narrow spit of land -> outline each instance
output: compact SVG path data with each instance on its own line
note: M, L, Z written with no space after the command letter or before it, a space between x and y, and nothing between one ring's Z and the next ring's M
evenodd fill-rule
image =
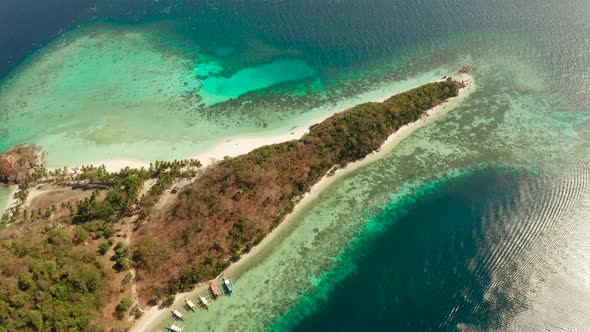
M434 107L457 95L464 84L450 80L428 84L394 96L382 102L362 104L337 114L314 126L300 139L263 147L237 158L228 158L200 170L201 163L195 160L155 163L148 168L136 169L125 168L116 173L109 173L105 167L89 167L48 171L36 164L31 170L29 178L19 182L19 201L28 203L12 209L0 231L1 251L6 260L15 263L5 266L0 289L0 304L7 308L0 317L0 325L21 329L40 325L62 329L111 328L129 326L131 316L139 317L146 306L174 304L173 294L194 289L196 283L213 278L257 244L292 211L296 203L327 174L365 157L380 148L391 135L408 124L418 121ZM35 192L41 186L49 186L53 193L61 186L64 200L56 201ZM49 292L47 297L31 297L35 292L42 291L48 286L59 287L59 293ZM54 273L37 275L44 268L43 261L55 261ZM39 260L25 259L32 251ZM30 201L26 198L31 190L37 195ZM50 312L45 308L61 307L60 311ZM58 278L65 273L70 278Z
M463 84L452 79L425 85L394 96L380 103L376 102L362 104L337 114L314 126L301 139L263 147L238 157L225 159L203 170L196 181L180 192L174 201L157 212L151 213L146 223L138 230L134 243L138 253L135 257L135 263L144 273L138 284L140 299L146 303L162 293L173 294L190 290L199 282L213 278L258 243L292 211L297 201L328 173L367 156L381 147L387 138L405 125L417 121L430 109L457 95Z
M351 163L344 167L336 169L323 177L300 199L294 207L293 211L286 216L283 222L270 233L247 254L243 254L237 262L233 263L221 273L221 276L239 276L248 265L249 260L254 259L271 248L289 226L288 224L295 220L298 213L304 211L324 190L341 177L381 158L394 148L397 144L410 135L416 130L442 116L450 103L444 102L428 110L416 121L406 124L389 136L379 149L362 159ZM153 306L146 309L143 315L134 324L132 331L154 331L164 326L168 326L172 318L169 308ZM204 294L210 294L208 283L203 282L190 291L176 294L175 301L171 308L186 311L185 300L190 299L196 301ZM459 90L458 96L465 96L472 91L472 80L470 76L462 75L462 82L464 87ZM383 102L389 98L384 98L376 102ZM217 282L221 282L221 277L217 277Z

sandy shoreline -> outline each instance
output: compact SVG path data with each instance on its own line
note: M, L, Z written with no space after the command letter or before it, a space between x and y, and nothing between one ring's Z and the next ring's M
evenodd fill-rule
M460 90L458 96L427 111L425 115L418 120L402 127L393 134L389 136L380 149L372 153L363 159L350 164L343 168L335 171L333 175L326 175L309 190L296 205L292 212L270 233L266 235L262 241L248 253L241 256L239 260L228 267L222 274L232 275L238 271L277 240L279 236L285 233L299 214L310 204L316 200L325 189L344 176L360 168L370 164L380 159L393 149L396 145L416 130L444 115L445 110L459 102L472 91L473 81L472 77L468 75L458 75L458 80L462 80L466 83L466 87ZM261 146L300 138L307 132L309 125L297 130L295 134L288 133L274 137L232 140L226 143L234 142L235 146L222 144L222 151L215 153L216 145L202 154L215 159L222 154L228 152L235 156L246 153L259 147L255 144L265 142ZM151 331L161 326L170 314L170 309L182 306L187 298L194 298L206 289L207 284L197 286L193 291L177 294L175 303L169 308L160 309L152 307L145 311L142 317L136 321L131 331ZM238 153L236 147L252 149ZM390 96L376 101L381 102ZM211 163L206 163L202 161L205 166Z
M0 210L0 215L12 208L16 207L18 205L18 201L15 196L18 190L18 186L16 185L12 185L8 187L8 188L10 192L6 205L3 210Z
M234 157L248 153L263 146L281 143L293 140L299 139L307 133L311 125L321 122L332 115L327 115L310 123L276 135L260 136L244 136L231 138L221 143L216 144L205 150L195 155L190 156L184 159L194 159L199 160L204 167L208 166L215 162L223 159L226 157ZM116 172L126 167L135 168L149 168L150 162L128 159L112 159L90 163L96 166L104 165L109 172Z

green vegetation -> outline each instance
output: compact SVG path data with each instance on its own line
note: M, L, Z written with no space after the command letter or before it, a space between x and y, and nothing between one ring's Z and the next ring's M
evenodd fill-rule
M203 171L198 180L182 192L173 208L147 223L142 229L142 238L137 244L135 254L137 267L145 272L139 284L144 286L142 294L175 293L191 289L198 282L212 278L256 244L291 211L298 199L331 170L363 158L380 147L388 137L405 124L418 120L427 110L456 95L462 84L450 80L425 85L413 90L394 96L382 103L366 103L337 114L315 126L302 139L263 147L245 155L234 158L227 158ZM157 251L148 249L146 243L156 244ZM169 280L167 287L162 287L162 280ZM159 243L157 238L167 239Z
M175 295L167 295L163 302L162 301L162 306L165 307L170 307L175 301Z
M138 193L143 185L145 173L141 170L133 170L127 168L111 177L112 184L112 188L108 191L104 200L98 200L98 192L94 192L91 197L78 203L72 219L74 223L83 223L100 220L105 220L108 222L116 222L117 218L127 216L136 202Z
M156 202L158 197L178 179L194 177L200 164L196 159L187 161L159 162L151 165L149 169L124 169L116 173L108 173L104 167L91 166L70 170L66 168L47 172L44 167L35 166L27 179L20 179L18 198L24 202L31 187L41 184L47 184L92 190L91 196L73 203L62 202L61 207L33 210L16 208L3 218L4 226L0 235L0 332L6 330L31 331L103 331L113 324L107 313L100 315L107 303L108 294L114 290L109 284L109 269L104 268L109 264L117 271L123 271L131 267L133 263L129 258L132 251L121 242L115 244L113 257L103 257L113 245L113 237L122 220L141 211L149 213L151 205ZM133 302L125 297L116 308L116 315L121 318L128 312ZM149 199L139 197L145 181L151 179L155 180L155 184L148 193ZM12 223L19 223L18 227L27 230L22 238L19 230L9 227ZM97 242L104 237L107 241ZM125 278L127 284L132 278ZM109 263L109 259L116 264Z
M132 300L126 297L125 296L117 306L116 308L116 312L119 318L123 318L124 316L129 310L133 304Z
M117 268L121 270L129 268L131 263L129 259L128 260L129 252L130 254L129 248L124 247L124 243L119 241L116 245L114 250L115 252L113 259L116 263L117 264Z
M98 260L95 253L82 247L75 246L73 239L67 232L59 229L51 229L44 235L39 236L37 231L24 233L17 236L2 238L0 242L0 281L0 331L62 331L101 330L101 324L96 314L106 303L108 292L107 288L108 272Z
M73 237L74 244L79 244L83 242L87 239L89 235L87 231L83 228L78 226L74 230L74 234L73 232L74 239Z
M105 255L109 248L110 248L110 244L108 242L104 242L100 244L98 248L98 253L101 255Z

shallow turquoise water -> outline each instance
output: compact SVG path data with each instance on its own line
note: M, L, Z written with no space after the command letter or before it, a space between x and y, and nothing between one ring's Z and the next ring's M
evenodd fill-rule
M300 60L285 59L287 60L277 60L271 63L253 67L242 69L229 77L210 76L203 80L200 95L204 103L209 106L235 98L252 91L263 89L279 83L302 80L316 75L316 70Z
M196 71L199 67L198 53L186 42L176 41L174 45L168 45L166 34L158 30L102 25L73 32L53 42L47 49L36 55L2 85L0 96L0 109L7 110L3 115L5 119L0 126L4 138L0 144L0 151L21 143L37 143L45 149L49 166L56 167L114 158L127 158L145 160L170 159L188 157L232 136L250 134L262 126L255 119L251 121L239 115L218 115L212 110L208 110L202 103L215 104L279 82L302 79L314 74L314 70L299 60L284 60L243 69L228 78L212 75L203 80ZM266 121L273 125L267 132L298 124L297 119L292 123L281 123L269 116ZM286 78L277 72L284 73L286 68L294 70L294 74ZM202 91L203 98L199 97L197 91Z
M173 33L169 23L154 23L145 25L126 25L96 24L66 33L31 57L0 84L0 107L3 120L0 124L0 152L18 144L33 143L44 147L49 167L75 166L101 160L121 158L149 161L190 157L216 144L237 136L268 135L298 127L361 102L371 101L436 79L451 72L455 66L432 65L411 74L398 72L397 76L358 85L354 81L375 74L360 70L351 76L337 74L337 81L330 78L335 74L319 70L290 50L269 49L267 45L256 45L255 49L243 51L235 61L240 61L241 57L253 54L256 62L238 66L225 55L217 58L206 54L193 42Z

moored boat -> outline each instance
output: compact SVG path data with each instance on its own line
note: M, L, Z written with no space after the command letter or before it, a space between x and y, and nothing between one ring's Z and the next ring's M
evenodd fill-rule
M186 300L186 303L189 308L194 311L196 311L196 307L194 303L193 304L192 300Z
M179 324L173 323L168 327L169 331L176 332L183 332L184 330L184 326Z
M209 281L209 286L215 298L218 298L220 295L217 289L215 283L214 285L213 281Z
M173 315L178 319L181 319L182 321L183 317L182 312L181 314L178 310L174 310L173 312L172 310Z
M200 300L202 304L206 307L210 306L209 305L209 304L206 298L204 297L200 297Z
M223 278L224 284L226 288L229 293L232 293L233 289L231 282L229 279Z

